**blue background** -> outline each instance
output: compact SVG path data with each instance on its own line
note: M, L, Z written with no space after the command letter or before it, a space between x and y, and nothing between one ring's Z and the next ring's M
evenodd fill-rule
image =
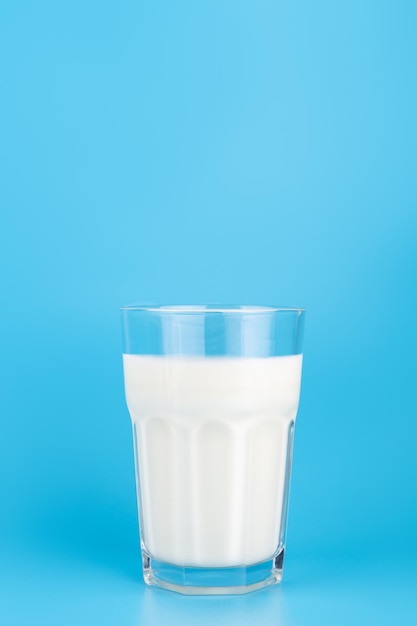
M416 3L411 0L258 0L47 1L3 0L0 6L1 398L0 478L0 621L5 624L80 625L196 624L240 625L415 624L417 611L416 378L417 177ZM141 581L130 424L123 394L119 306L136 301L273 303L306 306L305 369L296 440L285 576L281 587L238 598L187 598L145 587Z

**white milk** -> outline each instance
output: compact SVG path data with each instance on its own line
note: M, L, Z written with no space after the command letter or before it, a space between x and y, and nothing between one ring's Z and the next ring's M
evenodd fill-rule
M298 407L302 360L302 355L262 358L143 356L124 354L126 398L133 424L138 456L142 507L142 538L151 557L171 564L204 567L225 567L254 564L272 557L278 546L281 525L288 446Z

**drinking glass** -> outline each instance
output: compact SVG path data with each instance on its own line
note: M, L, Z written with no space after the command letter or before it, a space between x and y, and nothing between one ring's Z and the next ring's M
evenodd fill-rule
M122 308L124 378L126 399L132 423L141 545L144 581L148 584L187 594L240 594L281 582L283 569L294 429L299 400L302 363L302 340L305 312L300 308L265 306L237 306L191 305L151 306L131 305Z

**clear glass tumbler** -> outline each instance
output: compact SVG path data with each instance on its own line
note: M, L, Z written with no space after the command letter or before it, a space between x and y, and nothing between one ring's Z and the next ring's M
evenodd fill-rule
M244 593L280 582L282 577L294 429L299 399L302 363L303 309L259 306L127 306L122 309L125 393L133 428L139 518L144 579L146 583L186 594L229 594Z

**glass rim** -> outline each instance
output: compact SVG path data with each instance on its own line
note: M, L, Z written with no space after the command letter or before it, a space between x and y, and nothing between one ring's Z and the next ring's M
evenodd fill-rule
M277 313L295 313L302 314L307 310L303 307L268 305L237 305L215 304L141 304L139 303L127 305L120 307L120 312L135 312L167 314L173 315L178 314L211 314L215 313L226 314L248 314L253 315Z

